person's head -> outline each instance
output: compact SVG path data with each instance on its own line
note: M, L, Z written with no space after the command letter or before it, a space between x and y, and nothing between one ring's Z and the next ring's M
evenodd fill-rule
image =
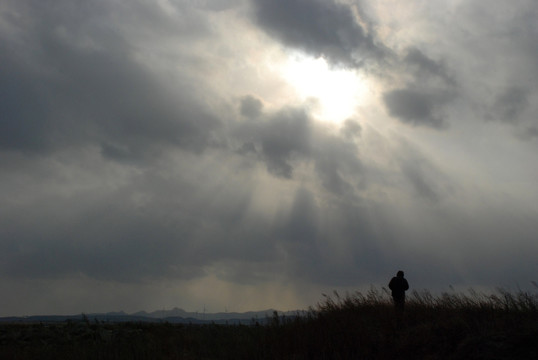
M404 272L400 270L400 271L397 272L397 277L404 277Z

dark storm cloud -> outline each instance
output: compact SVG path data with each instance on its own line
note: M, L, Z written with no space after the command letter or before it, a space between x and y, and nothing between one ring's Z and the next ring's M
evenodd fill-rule
M327 204L320 203L315 199L315 195L303 189L299 189L296 194L291 212L277 235L282 235L279 245L285 249L286 253L293 261L289 262L287 271L294 277L318 284L333 284L333 286L346 286L356 283L359 278L368 281L373 281L377 276L375 270L383 267L387 260L387 255L382 253L378 236L375 234L367 208L359 205L353 205L349 202L338 202ZM345 250L345 254L339 253Z
M413 125L423 125L439 129L446 127L446 122L442 112L442 107L449 102L453 97L453 93L441 90L434 91L415 88L405 88L389 91L383 95L383 100L388 110L390 115L399 119L403 122Z
M520 87L511 87L497 95L493 108L493 117L508 123L517 123L519 119L520 114L528 107L529 103L528 99L529 93L527 89Z
M355 198L355 186L361 181L363 168L357 146L353 141L348 141L349 137L344 134L344 139L339 136L334 136L326 135L316 140L315 154L313 156L315 162L317 175L325 189L349 200ZM357 131L356 123L349 122L344 125L343 129L349 129L350 125L354 131Z
M370 59L378 60L384 57L386 51L383 46L376 43L373 35L365 31L362 25L356 20L350 7L332 0L327 1L321 0L253 0L255 11L255 19L261 28L288 46L300 49L315 57L325 57L330 63L354 67L362 66Z
M207 267L218 261L238 261L264 263L275 259L275 250L268 236L271 225L247 214L250 193L248 181L239 186L227 186L224 192L220 183L214 188L202 177L189 182L184 175L193 167L186 164L175 169L167 163L161 167L155 166L134 176L129 176L127 183L109 189L104 183L94 190L73 192L68 196L57 195L54 190L44 191L36 188L30 179L24 178L12 186L25 195L22 200L15 201L8 195L3 194L4 201L0 209L0 271L15 278L48 278L81 274L103 281L135 282L159 279L190 279L205 276ZM49 189L66 174L51 170L42 180ZM101 164L89 173L99 171L105 175ZM243 179L240 173L236 180ZM219 170L224 171L226 164Z
M340 246L344 247L352 238L358 240L357 249L371 248L376 238L371 237L365 210L348 213L335 203L331 211L317 199L316 193L301 187L291 192L290 209L285 206L275 216L263 217L248 212L250 197L254 195L247 173L241 171L234 177L226 176L224 170L228 165L214 169L225 181L212 188L205 181L215 175L195 177L195 183L186 181L181 174L189 168L186 164L173 171L166 163L162 169L157 166L137 176L129 177L129 183L117 188L78 192L70 196L44 195L40 191L30 189L32 184L13 184L20 192L27 192L31 201L12 201L8 195L0 210L0 231L1 243L0 270L15 278L47 278L83 274L94 279L129 283L162 279L195 279L207 275L207 269L219 264L219 277L228 281L251 284L283 277L317 282L335 281L339 284L352 284L357 259L367 262L361 251L344 264L340 264L332 246L335 241L345 241ZM53 184L65 175L53 172L45 180ZM335 153L332 161L339 162ZM332 228L335 221L339 224Z
M538 30L535 19L538 15L538 9L534 1L524 0L515 5L497 1L496 6L486 7L478 1L463 4L458 8L461 19L462 31L454 33L457 37L453 40L464 50L451 54L454 59L460 57L459 70L462 75L462 83L469 87L468 93L470 100L475 102L473 106L483 111L478 116L487 121L496 120L513 126L512 132L522 139L533 138L527 130L536 124L536 99L538 95L536 85L538 78Z
M47 100L47 86L34 86L35 77L22 71L17 64L17 59L8 59L9 50L3 43L0 47L2 59L2 65L0 69L0 104L0 145L0 149L6 150L13 149L30 150L37 151L47 146L50 140L46 139L46 132L50 129L49 114L52 110Z
M195 229L203 227L205 211L196 206L190 187L180 182L173 184L160 181L158 175L140 184L131 178L116 191L109 192L104 184L135 164L143 174L150 173L154 162L161 160L163 153L177 149L199 154L210 145L222 122L211 111L200 94L208 95L201 82L195 81L204 65L186 46L190 42L208 37L207 20L183 4L174 5L185 17L171 18L157 6L143 2L71 1L5 1L0 6L0 147L3 171L1 245L3 253L0 265L3 273L18 277L53 277L81 273L100 280L136 281L148 277L190 278L201 275L206 262L189 250ZM171 38L183 45L174 54L163 51L157 59L181 62L183 67L164 77L156 64L144 58L152 44ZM197 221L171 217L176 209L165 200L171 194L151 190L158 184L182 199L178 208L191 201L183 212L200 215ZM88 180L92 174L78 175L79 168L88 168L101 175L99 179ZM227 212L215 218L231 222L232 206L228 202ZM114 162L110 163L86 156L99 148L99 155ZM149 201L149 206L141 207L132 200L139 195ZM64 195L58 196L54 189L56 183L65 183ZM93 181L92 190L80 191L78 186ZM113 175L107 172L107 166L119 166ZM25 201L10 200L24 193Z
M402 170L411 182L415 191L420 197L428 199L430 201L434 202L438 201L439 197L433 186L426 178L424 173L420 167L414 166L417 164L411 163L403 165Z
M416 48L409 48L406 55L402 61L414 72L414 76L420 79L421 78L436 77L441 79L448 85L455 85L455 80L449 73L445 64L441 61L436 61L428 57L420 50Z
M204 286L204 295L222 300L212 292L249 286L248 297L265 296L275 282L295 297L303 289L383 285L394 272L403 267L415 288L428 287L442 288L454 282L491 286L517 278L523 282L538 271L535 259L537 224L534 154L531 141L520 147L502 137L503 125L490 132L487 123L478 127L465 95L476 100L477 107L526 131L527 138L538 138L536 122L536 29L531 16L503 34L504 40L476 37L469 46L476 54L461 44L460 29L470 26L464 35L472 38L478 28L494 32L499 26L484 14L481 2L465 21L423 17L443 31L412 38L413 28L396 36L404 50L396 56L379 43L369 19L356 20L353 9L341 1L303 0L252 0L257 25L284 45L361 72L365 61L376 65L376 75L364 74L372 88L354 117L338 125L318 119L307 104L283 104L288 90L272 69L257 78L252 73L265 71L262 58L286 58L273 44L253 44L260 34L244 16L246 9L232 9L245 1L51 1L7 0L0 3L0 253L1 286L17 283L32 297L47 291L48 299L69 299L84 286L77 283L79 277L93 280L97 301L104 290L116 296L116 286L129 288L123 298L136 297L145 282L174 288L170 303L181 307L185 298L201 303L192 292ZM446 129L450 123L452 131L418 134L400 129L406 125ZM18 292L7 311L4 297L0 307L2 312L33 312L31 305L17 307ZM389 123L382 111L368 111L380 105L402 123ZM394 27L380 23L384 35ZM429 41L430 37L442 36L445 41ZM207 289L206 283L215 284L218 290ZM381 92L381 100L367 97ZM39 292L26 284L40 284Z
M320 249L318 248L320 215L319 210L312 193L305 189L300 188L296 193L290 211L277 231L275 235L280 245L284 248L286 255L293 259L290 265L302 270L311 269L315 268L315 263L321 263L321 258Z
M241 138L245 139L241 152L259 152L261 158L265 163L268 171L274 175L285 178L292 178L293 174L293 163L296 158L309 158L311 151L312 129L312 120L304 108L297 107L286 107L275 112L262 119L258 120L242 125L238 132ZM245 100L241 104L240 112L244 114L245 106ZM253 99L249 97L245 99ZM253 100L246 100L250 102Z
M220 274L225 279L236 282L257 281L272 279L291 279L295 282L335 286L347 286L355 284L359 281L376 281L378 269L386 266L390 257L383 253L383 247L380 243L379 234L375 233L371 221L370 209L333 199L334 203L324 204L318 195L304 187L299 186L291 195L290 207L276 215L276 220L262 223L258 229L252 229L242 238L228 241L233 243L238 240L245 246L253 241L264 250L241 252L235 248L233 258L235 262L227 266L227 271ZM251 254L259 252L262 257L252 259Z
M445 129L448 124L443 110L458 96L457 82L442 60L437 61L432 59L419 49L413 47L406 50L406 54L401 61L401 65L396 65L396 69L405 72L410 79L406 87L387 91L383 95L382 99L390 115L400 120L404 123L416 126L426 126L438 129Z
M307 109L300 106L296 107L285 107L264 115L259 120L261 101L250 96L245 96L240 105L239 111L244 117L246 105L255 109L250 120L240 124L236 132L238 140L243 142L237 153L247 156L251 154L257 154L266 165L268 172L275 176L289 179L293 179L294 167L303 164L314 163L317 175L326 190L342 196L353 196L356 177L361 171L361 163L358 157L358 148L352 140L360 136L361 127L355 120L348 120L344 123L338 136L327 134L313 119Z
M302 155L307 154L310 150L309 136L310 128L310 120L304 111L297 109L287 109L279 112L265 124L261 134L261 142L262 152L269 171L279 176L290 178L293 172L293 168L291 162L294 155Z
M167 223L167 217L158 209L136 209L128 194L114 193L105 198L97 194L74 196L67 200L55 199L54 204L48 201L35 202L32 209L14 206L7 211L3 211L2 232L2 272L15 277L48 277L63 276L67 274L81 273L100 280L137 281L145 277L160 277L164 276L189 277L189 264L184 263L178 275L170 266L182 258L181 248L186 246L188 227L182 228L179 221L174 224Z
M412 78L406 88L392 90L385 93L383 99L390 115L399 119L406 124L423 125L439 129L445 128L447 124L443 115L443 107L455 97L456 80L442 60L437 61L429 57L421 50L415 47L408 48L402 58L398 60L390 50L375 38L375 33L366 31L354 16L351 8L347 5L331 1L304 0L282 1L255 0L256 18L259 25L270 34L288 46L302 50L315 57L324 57L332 64L341 64L359 69L367 60L379 67L378 74L384 76L399 71L406 71Z
M538 138L538 127L536 126L532 126L526 129L525 139L526 138L530 138L530 139L534 138Z
M30 151L55 149L74 144L102 144L104 155L116 158L138 158L148 151L154 151L164 144L199 151L207 146L212 132L219 124L216 118L198 104L198 100L191 95L194 91L185 76L176 78L178 84L166 84L157 81L148 69L135 60L136 47L109 18L115 6L99 2L55 2L49 6L42 2L22 1L5 5L4 17L10 31L2 32L2 67L0 71L0 92L5 100L0 104L3 115L1 122L0 147L11 150ZM133 2L133 7L146 12L149 17L162 17L163 27L171 26L163 14ZM12 18L16 15L26 20L17 22ZM155 33L164 30L154 27Z
M358 122L352 119L348 119L344 121L344 125L341 129L341 133L346 137L351 138L360 136L362 128Z
M240 114L245 117L250 118L255 118L261 115L263 106L263 103L258 99L254 97L249 95L242 98L240 105Z
M292 266L286 271L303 273L306 278L316 277L301 268L315 269L321 256L319 246L330 241L330 235L318 236L315 222L318 211L312 192L298 192L290 216L279 220L276 225L265 220L251 219L247 213L249 192L243 186L240 193L228 187L231 196L220 200L221 194L205 200L204 185L178 182L178 177L168 175L168 181L157 175L168 170L145 163L136 163L146 181L132 179L111 193L101 190L72 194L61 199L53 195L43 196L37 190L32 201L19 204L15 202L3 203L3 238L12 240L3 242L2 268L4 272L23 277L51 277L82 273L96 279L131 282L146 278L189 278L203 276L205 267L223 261L242 263L230 267L239 269L278 260L278 246L285 248ZM8 104L11 117L3 126L22 140L3 143L5 147L17 151L32 151L51 156L61 153L64 147L98 146L104 156L127 168L141 158L146 160L164 146L197 151L207 147L212 131L219 129L219 122L208 110L202 109L194 95L200 92L183 72L174 77L180 83L173 87L135 59L136 44L118 28L107 21L104 28L91 25L98 17L93 9L88 9L84 17L77 13L78 8L71 6L73 18L62 12L63 7L39 8L40 16L25 8L17 9L34 16L34 27L12 24L28 40L24 45L25 54L15 51L2 53L10 67L3 71L3 92L16 91ZM359 169L355 146L343 138L323 135L305 108L287 107L271 112L262 112L262 101L250 96L241 100L239 112L245 119L243 154L253 154L264 163L269 173L279 178L292 179L295 165L312 162L323 186L336 195L352 195L354 183L350 180ZM348 139L357 137L361 129L357 123L349 121L343 131ZM5 36L4 47L21 51L21 38ZM18 189L22 194L32 187L30 182ZM147 16L160 18L160 12L150 10ZM140 196L146 202L142 207L134 199ZM329 268L324 268L325 278L332 278ZM50 173L44 177L50 180L57 176ZM30 104L26 109L17 100ZM311 142L320 142L314 151ZM246 275L240 271L236 280ZM61 31L54 26L61 22ZM25 211L31 202L32 211ZM274 243L272 236L282 240ZM259 278L267 276L260 270ZM101 171L103 163L94 170ZM17 233L17 239L8 235ZM82 160L71 159L75 164Z
M412 190L410 193L415 197L417 201L423 200L427 200L429 204L434 204L442 201L453 194L454 186L453 180L447 175L443 173L423 155L419 153L414 149L407 148L405 152L405 156L399 160L402 173L409 182Z

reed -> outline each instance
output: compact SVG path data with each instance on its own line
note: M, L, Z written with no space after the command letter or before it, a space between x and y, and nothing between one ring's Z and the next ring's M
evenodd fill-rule
M510 292L500 289L488 294L470 290L466 293L448 292L435 295L426 290L413 291L409 294L403 315L398 318L387 290L371 288L367 293L360 293L324 295L319 303L296 316L283 317L276 313L264 322L252 321L252 325L180 325L164 323L103 323L86 321L55 324L0 324L0 358L5 359L210 359L472 359L511 359L538 358L538 295L524 291Z

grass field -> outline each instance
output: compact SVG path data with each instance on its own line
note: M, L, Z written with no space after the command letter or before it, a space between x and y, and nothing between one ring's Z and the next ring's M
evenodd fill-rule
M325 296L319 304L300 317L279 317L276 313L264 326L254 322L250 325L189 325L149 323L108 323L84 321L49 324L0 324L0 358L7 359L270 359L538 359L538 295L525 292L512 293L500 290L488 295L471 291L467 293L445 293L435 297L427 291L410 293L404 313L400 318L395 312L386 290L373 289L366 293Z

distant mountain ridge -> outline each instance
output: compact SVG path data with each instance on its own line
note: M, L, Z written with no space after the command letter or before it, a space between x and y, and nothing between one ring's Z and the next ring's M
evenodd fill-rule
M191 318L201 320L219 320L242 319L246 319L251 320L251 319L271 317L275 311L281 316L291 316L301 312L300 310L283 312L272 309L258 311L238 312L220 312L216 313L194 312L188 312L180 308L176 307L170 310L157 310L149 313L142 311L131 314L133 316L140 316L157 319L176 317Z
M284 312L271 309L258 311L238 312L224 312L212 313L188 312L182 309L176 307L169 310L157 310L149 313L145 311L140 311L135 313L129 314L123 311L115 312L71 315L40 315L17 317L0 317L0 322L23 322L27 323L36 322L64 322L68 321L79 322L94 321L105 322L163 322L191 324L217 323L220 324L241 324L264 323L274 316L275 311L281 317L293 317L305 315L305 310L288 311Z

